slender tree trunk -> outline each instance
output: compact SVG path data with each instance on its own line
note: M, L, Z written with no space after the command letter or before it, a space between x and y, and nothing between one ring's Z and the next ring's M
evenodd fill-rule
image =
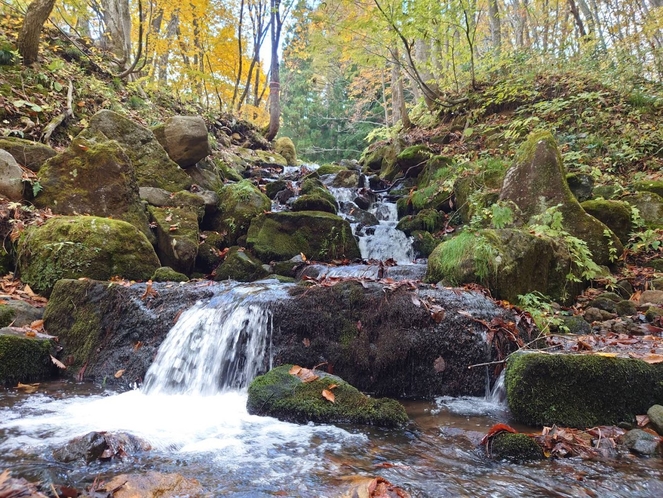
M270 141L274 139L278 133L280 125L280 115L281 111L280 102L280 77L279 75L280 65L278 57L278 50L280 43L280 38L282 25L282 21L280 15L280 6L281 0L270 0L271 10L271 22L270 26L271 44L270 89L269 114L270 114L269 127L266 137Z
M103 18L106 29L102 38L104 44L116 57L120 66L120 70L124 70L128 66L131 56L131 19L129 7L129 0L101 0L103 16Z
M396 46L392 51L391 87L392 89L392 125L395 125L400 120L404 129L409 129L411 125L405 102L404 94L403 79L401 74L398 48Z
M587 32L586 32L584 24L581 17L577 6L574 0L568 0L568 2L571 13L573 16L580 35L583 38L587 36Z
M489 16L490 24L491 40L493 49L498 57L501 50L501 22L498 4L498 0L489 0Z
M40 36L43 26L53 9L56 0L34 0L28 7L26 13L18 38L17 42L19 54L22 56L24 65L30 65L37 61L38 57Z

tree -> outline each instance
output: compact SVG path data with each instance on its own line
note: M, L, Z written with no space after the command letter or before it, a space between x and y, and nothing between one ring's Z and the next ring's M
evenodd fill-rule
M280 66L278 53L280 45L280 41L283 22L280 9L281 4L281 0L271 0L270 30L271 52L270 79L269 88L270 88L269 109L269 128L265 138L272 141L277 135L280 125L280 115L281 111L280 104L280 85L279 66Z
M38 57L39 41L43 26L53 10L56 0L33 0L33 2L28 6L20 32L17 40L19 54L22 56L24 65L30 65L37 61Z

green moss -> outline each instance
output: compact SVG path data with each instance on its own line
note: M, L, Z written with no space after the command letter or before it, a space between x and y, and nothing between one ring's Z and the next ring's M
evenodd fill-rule
M324 197L318 192L311 194L306 194L299 197L295 200L291 207L292 211L319 211L337 214L336 206L325 196Z
M181 273L176 271L169 267L161 267L157 268L150 279L156 282L185 282L189 281L188 277Z
M600 221L613 231L622 243L625 244L629 241L630 234L633 230L633 226L631 208L627 202L612 200L606 200L598 199L585 201L581 205L586 212Z
M397 226L397 228L409 236L415 231L419 231L436 232L442 228L446 219L444 213L438 211L433 209L423 209L415 215L405 217L400 220Z
M256 378L249 387L248 393L247 410L252 414L272 416L282 420L299 423L315 422L337 424L341 423L364 424L382 427L401 427L407 423L408 418L403 406L395 400L384 398L377 399L368 397L338 377L325 374L321 374L319 379L306 383L288 373L292 365L283 365L272 370L266 374ZM335 402L331 402L323 397L321 392L326 389L331 391L335 397ZM330 389L333 384L337 386Z
M265 278L269 273L262 265L262 263L250 254L242 249L235 246L229 250L222 264L216 270L215 280L220 281L229 279L244 282L249 282Z
M221 180L238 182L242 181L243 177L232 167L227 164L223 160L215 159L215 165Z
M442 241L434 237L427 231L414 230L411 234L413 238L413 247L418 257L427 258Z
M278 179L265 185L265 193L269 199L274 199L277 193L283 190L287 187L287 182L282 179Z
M265 195L249 180L243 180L236 183L224 185L218 192L220 200L220 211L211 217L208 223L210 229L226 234L225 242L229 245L235 245L240 237L246 234L252 219L262 213L271 209L271 200Z
M279 154L285 158L287 162L287 164L293 166L297 164L297 158L295 146L292 140L288 137L281 137L275 140L274 149L277 154Z
M316 170L319 175L336 174L342 171L348 170L343 166L335 164L324 164Z
M556 425L585 428L600 425L615 425L621 422L635 422L635 415L645 413L651 405L663 402L663 365L650 365L637 359L612 358L595 355L577 355L532 353L514 355L509 359L506 372L507 399L512 416L518 421L530 425Z
M496 459L503 459L520 462L528 460L544 459L544 455L542 449L533 438L525 434L519 433L514 433L504 432L495 436L492 441L490 449L491 456Z
M7 305L4 301L0 301L0 328L9 326L14 320L16 315L16 311L11 307Z
M55 376L55 368L50 357L54 347L49 340L43 340L25 337L23 334L19 335L11 333L0 333L0 385L15 385L19 382L25 383L49 379Z
M498 240L488 231L480 233L465 231L455 237L439 245L433 252L429 261L428 271L426 277L427 282L436 282L442 280L457 285L467 281L469 271L473 274L478 282L487 284L489 276L497 272L496 257L499 253L500 247Z
M21 279L37 292L45 295L49 294L57 280L64 278L75 278L86 277L99 280L107 280L113 276L121 276L128 279L147 280L160 265L154 250L144 234L128 223L123 221L87 216L58 217L48 220L44 225L29 227L20 237L17 247L17 264Z
M632 183L631 185L635 191L651 192L663 197L663 181L659 180L647 180L645 181L637 181Z
M189 208L166 207L162 208L149 206L148 209L152 219L156 225L157 243L157 253L163 266L168 266L181 273L188 274L193 269L198 251L199 238L198 217L197 213Z

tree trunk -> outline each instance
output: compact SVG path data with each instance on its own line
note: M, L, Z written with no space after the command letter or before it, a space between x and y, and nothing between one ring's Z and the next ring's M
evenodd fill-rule
M56 0L34 0L28 7L26 13L17 42L19 54L22 56L24 65L30 65L37 61L39 50L39 43L41 32L45 23L54 7Z
M280 43L280 38L282 25L282 21L280 15L280 4L281 0L271 0L271 23L270 27L271 45L270 88L269 112L270 116L269 123L269 128L265 138L270 141L275 138L279 130L280 124L280 115L281 111L280 104L280 84L278 50Z
M401 121L403 129L409 129L411 124L405 103L404 93L403 80L400 68L399 54L397 46L392 51L391 87L392 93L392 125L396 125L400 121Z
M131 19L129 7L129 0L102 0L103 15L103 19L105 26L105 30L102 38L104 46L112 52L117 59L120 66L120 70L124 70L129 64L131 56Z
M501 23L497 0L489 0L489 14L490 24L491 38L492 44L495 54L499 56L501 49Z

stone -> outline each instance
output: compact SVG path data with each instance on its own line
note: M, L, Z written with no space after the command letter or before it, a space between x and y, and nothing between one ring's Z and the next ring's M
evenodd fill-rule
M563 316L561 317L564 327L568 328L568 333L578 335L583 335L591 333L591 326L583 316L577 315L571 316Z
M43 189L33 201L38 208L50 208L55 214L70 215L79 215L88 214L122 220L130 223L143 233L153 244L156 240L149 227L148 217L145 208L141 202L135 170L131 161L118 142L104 139L100 142L95 140L78 137L72 143L68 149L47 161L40 170L40 183Z
M241 175L230 168L221 160L215 157L210 156L203 159L194 165L189 167L185 170L191 179L194 185L207 190L217 190L223 184L226 179L234 181L238 181L242 179Z
M589 200L582 202L581 206L586 212L597 219L602 222L611 229L624 245L628 243L630 235L634 228L633 225L631 207L627 202L623 201L598 199L596 200Z
M152 132L163 147L172 161L185 169L193 166L211 153L207 128L204 119L199 116L185 116L177 115L169 118L162 124L152 128Z
M135 169L137 182L140 187L146 186L157 187L173 192L189 188L192 183L191 179L168 155L151 131L110 110L101 110L90 118L89 125L79 136L89 138L101 135L120 144L131 161Z
M591 175L580 173L571 173L566 175L566 181L575 198L581 203L592 198L594 185L594 181Z
M618 315L623 317L628 316L632 316L636 315L638 310L636 305L633 301L627 300L620 300L616 306L615 311Z
M54 450L53 455L55 460L65 463L81 461L87 464L96 461L109 461L113 459L122 459L133 456L137 453L151 450L151 445L147 442L128 433L122 432L91 432L82 436L76 437Z
M317 211L337 214L337 210L336 205L329 201L326 197L319 194L305 194L300 196L292 203L291 208L292 212L301 211Z
M2 309L9 312L7 317L9 321L5 323L4 319L0 318L0 327L8 326L11 323L13 327L23 327L29 325L35 321L43 318L44 307L40 307L34 306L25 301L19 300L9 299L7 300L0 300L0 317L5 317L8 313L3 313Z
M380 178L384 179L388 176L395 177L397 170L392 173L389 173L395 169L396 158L402 149L400 144L395 144L380 142L367 148L363 153L359 161L364 171L373 172L380 172Z
M653 456L658 454L660 450L660 438L650 433L640 429L632 429L622 436L621 443L634 453L641 456Z
M653 192L637 192L635 193L626 195L621 197L621 200L626 202L638 209L639 214L647 227L653 229L659 228L663 227L663 197Z
M0 149L4 150L10 153L19 164L36 173L46 161L57 154L55 150L44 144L14 137L4 137L0 139Z
M215 280L220 281L229 279L242 282L249 282L262 279L270 273L263 267L262 263L250 254L241 248L235 246L230 248L224 260L217 268L215 274Z
M217 232L211 231L203 231L198 235L201 241L198 247L198 251L195 264L195 270L205 275L209 275L219 264L222 260L221 255L221 251L225 246L224 236Z
M631 182L631 186L634 190L644 192L651 192L663 197L663 181L659 180L643 180L639 181Z
M247 410L250 414L274 417L281 420L303 424L310 422L329 424L362 424L388 428L401 427L407 423L408 417L402 405L393 399L368 397L339 377L322 372L316 373L317 379L305 382L297 376L289 373L294 365L286 364L275 368L263 375L255 378L251 383L248 390ZM333 394L334 399L330 400L324 397L323 391Z
M646 290L641 293L639 302L641 306L642 305L650 304L659 305L663 304L663 291L659 290Z
M297 156L295 146L292 140L288 137L280 137L274 141L274 151L278 154L285 158L289 166L295 166L297 163Z
M57 369L51 359L51 354L55 354L55 346L50 340L27 337L24 332L2 327L0 331L0 386L16 386L18 382L27 383L51 379L57 375Z
M661 317L663 317L663 308L657 307L649 307L645 313L645 317L647 321L651 323L657 321L661 322L660 321Z
M583 313L584 318L587 322L591 323L603 320L603 316L600 309L592 307L588 307L590 308L585 309L584 314Z
M269 262L273 260L281 261L289 259L301 253L309 259L319 261L331 261L337 259L354 259L360 257L360 251L349 224L346 220L332 214L318 211L303 211L299 212L273 212L260 215L252 221L247 236L247 245L262 262Z
M530 460L538 460L544 458L543 450L534 439L526 434L520 433L513 433L505 431L494 436L491 442L489 450L491 458L499 460L505 460L518 462L522 462Z
M65 278L79 278L84 277L106 281L115 275L132 280L147 280L161 264L152 246L145 235L132 225L124 221L88 216L62 216L52 218L42 225L28 227L19 238L17 246L17 266L21 280L30 285L33 291L48 296L57 280Z
M343 188L354 188L358 186L359 175L357 171L345 169L338 172L334 178L332 182L332 187Z
M150 206L149 211L152 220L156 227L157 246L156 251L162 266L172 267L175 271L188 275L192 271L198 251L199 232L198 225L198 214L190 209L181 207L166 207L162 208Z
M559 211L563 216L563 228L572 235L586 242L594 261L599 265L608 265L623 252L623 245L617 237L607 226L585 212L568 187L562 159L557 144L551 134L545 130L530 135L518 152L513 165L507 172L499 198L503 201L510 201L520 208L524 222L529 222L533 216L540 215L550 208L557 206Z
M656 404L647 409L647 415L652 425L656 431L659 435L663 435L663 406Z
M106 490L113 490L112 494L113 498L163 498L206 497L210 495L204 491L201 485L196 479L186 478L179 474L166 474L153 471L149 471L143 474L124 474L118 475L109 480L105 485Z
M617 312L616 311L616 302L610 299L600 296L590 301L588 306L613 313Z
M398 223L396 228L402 231L409 236L415 231L426 231L432 233L439 231L443 227L446 220L445 214L433 209L423 209L415 215L410 215L402 218Z
M623 422L634 423L636 415L645 413L648 408L663 398L663 369L661 365L651 365L637 359L607 357L589 354L548 354L535 352L511 354L507 363L506 374L507 400L512 416L516 421L529 425L536 426L557 424L559 426L585 428L600 425L615 425Z
M186 282L190 280L185 274L178 272L171 268L166 266L167 267L161 267L156 269L150 280L157 282Z
M23 198L23 193L24 187L22 179L22 171L15 159L9 152L0 149L0 195L1 195L12 201L21 201Z

